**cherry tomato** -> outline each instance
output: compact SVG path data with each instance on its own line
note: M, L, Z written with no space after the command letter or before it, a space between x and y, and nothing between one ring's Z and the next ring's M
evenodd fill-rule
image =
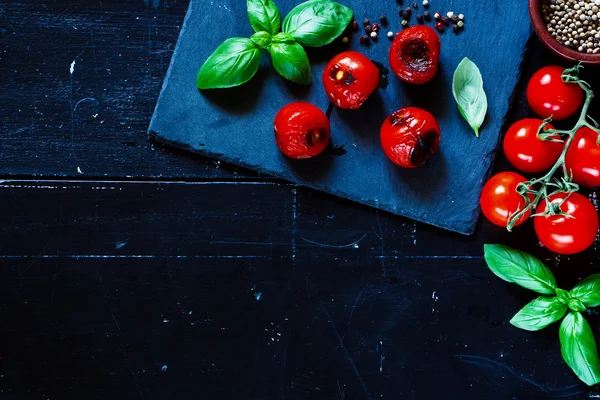
M326 115L319 109L312 104L300 102L296 102L285 106L277 113L274 123L275 139L280 150L287 156L294 159L303 159L313 157L322 152L328 145L330 138L330 122Z
M344 109L358 109L378 87L380 82L380 74L379 70L375 64L362 54L354 51L347 51L339 54L332 59L325 68L322 79L325 90L332 103Z
M438 149L441 135L439 125L433 116L427 111L414 107L407 107L399 110L391 114L384 122L381 128L380 135L381 143L384 151L388 158L399 166L407 168L414 168L423 165Z
M389 62L392 70L402 81L413 84L423 84L429 81L435 76L438 69L440 49L440 38L432 28L420 25L408 28L403 30L396 38L392 44L389 53Z
M506 227L510 216L514 213L525 208L526 204L525 199L516 191L518 184L527 182L527 179L519 174L512 172L501 172L491 177L484 186L480 199L480 203L483 213L488 220L494 224L502 227ZM530 212L518 219L514 226L517 226L523 223L530 216ZM534 196L529 196L532 200Z
M543 124L543 120L527 118L518 121L509 128L504 138L503 146L505 155L511 164L518 170L525 173L537 173L545 170L551 168L561 155L563 147L563 143L539 139L537 135L539 127ZM554 129L552 125L547 125L547 129Z
M599 227L599 221L597 211L589 199L578 193L573 193L569 195L565 193L560 193L549 197L551 204L559 206L561 211L570 214L571 218L562 215L558 215L543 217L535 217L534 222L535 231L539 239L543 245L552 251L561 254L574 254L583 251L589 247L594 243ZM546 203L543 199L537 207L536 213L542 213L546 211Z
M539 117L546 118L552 116L553 120L562 120L574 114L581 106L584 99L584 95L583 91L579 85L575 83L565 83L562 78L562 74L565 69L558 66L548 66L542 68L535 73L530 80L527 89L527 99L530 107Z
M600 146L597 146L598 134L585 126L577 131L566 155L566 162L567 170L571 171L573 175L573 181L583 186L590 187L596 187L600 186Z

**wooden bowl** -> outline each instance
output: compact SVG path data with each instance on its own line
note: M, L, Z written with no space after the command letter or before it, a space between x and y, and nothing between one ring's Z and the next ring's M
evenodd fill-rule
M561 44L548 32L546 24L542 16L541 6L542 2L541 0L529 0L529 8L530 18L535 32L546 47L556 54L566 59L580 62L588 64L600 64L600 53L594 54L583 53Z

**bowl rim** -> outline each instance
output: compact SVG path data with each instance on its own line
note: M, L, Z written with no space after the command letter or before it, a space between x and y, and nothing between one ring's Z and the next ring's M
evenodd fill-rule
M558 55L566 59L573 61L578 61L589 64L600 64L600 53L594 54L583 53L561 44L549 33L547 26L542 16L541 9L542 0L529 0L529 11L530 17L534 30L545 46Z

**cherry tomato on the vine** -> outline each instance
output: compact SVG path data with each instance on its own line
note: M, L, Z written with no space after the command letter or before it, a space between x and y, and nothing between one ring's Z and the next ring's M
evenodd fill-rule
M481 208L483 213L488 220L494 224L502 227L506 227L509 221L510 216L516 212L524 209L526 205L525 199L516 191L518 184L527 182L527 179L519 174L512 172L500 172L490 178L485 185L481 194L480 201ZM530 216L530 212L518 220L514 226L522 224ZM530 199L534 200L532 194Z
M330 138L330 122L326 115L318 108L311 104L302 102L296 102L287 105L280 110L276 116L274 123L274 129L276 142L281 151L287 156L294 159L303 159L315 156L322 152L328 145Z
M563 81L562 76L565 69L559 66L546 66L537 71L530 80L527 89L527 98L530 108L539 116L543 118L552 117L553 120L562 120L574 114L581 106L584 100L584 93L580 86L576 83L567 83Z
M324 70L322 78L325 91L332 103L344 109L358 109L378 87L381 79L379 70L375 64L362 54L354 51L350 51L337 54L327 65Z
M509 128L504 138L503 146L504 152L508 160L517 170L527 173L537 173L543 171L552 167L561 155L563 147L563 143L540 139L537 135L538 129L544 122L539 119L526 118L518 121ZM554 127L548 124L546 129L554 129ZM561 138L557 136L556 139Z
M389 159L399 166L406 168L414 168L423 165L438 149L441 136L439 125L433 116L427 111L414 107L408 107L399 110L391 114L384 122L381 128L380 137L383 150Z
M392 44L388 56L391 69L399 78L405 82L413 84L423 84L429 81L435 76L438 69L440 49L440 39L437 33L431 27L421 25L404 29L396 38Z
M552 251L561 254L574 254L583 251L593 244L597 235L599 225L599 221L597 211L589 199L578 193L560 193L555 195L550 196L549 201L563 212L569 213L570 217L562 215L539 216L534 218L534 225L537 236L543 245ZM536 213L541 213L546 212L546 201L542 200L537 208Z
M600 147L597 143L599 134L589 128L585 127L578 130L566 154L566 164L567 170L572 172L573 177L573 181L583 186L590 187L596 187L600 186Z

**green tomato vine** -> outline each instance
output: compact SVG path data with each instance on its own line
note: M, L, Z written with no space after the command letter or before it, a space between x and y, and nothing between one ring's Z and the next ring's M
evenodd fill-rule
M561 207L568 196L560 203L550 203L549 197L559 193L573 193L579 191L579 185L572 181L572 174L565 164L566 155L578 130L585 127L592 129L599 135L597 142L600 146L600 133L599 124L587 114L594 95L590 85L579 78L579 71L583 67L579 64L571 68L565 70L561 76L565 83L579 85L585 94L585 100L578 120L572 129L568 130L554 129L546 129L548 124L552 121L551 117L545 119L538 129L537 136L542 140L564 142L563 151L553 167L542 177L532 179L517 186L517 191L525 201L525 207L512 213L508 221L507 230L511 231L517 222L537 207L540 201L546 201L546 212L538 214L532 214L531 217L554 215L562 215L570 217L568 213L562 212ZM562 170L562 175L557 177L559 170Z

